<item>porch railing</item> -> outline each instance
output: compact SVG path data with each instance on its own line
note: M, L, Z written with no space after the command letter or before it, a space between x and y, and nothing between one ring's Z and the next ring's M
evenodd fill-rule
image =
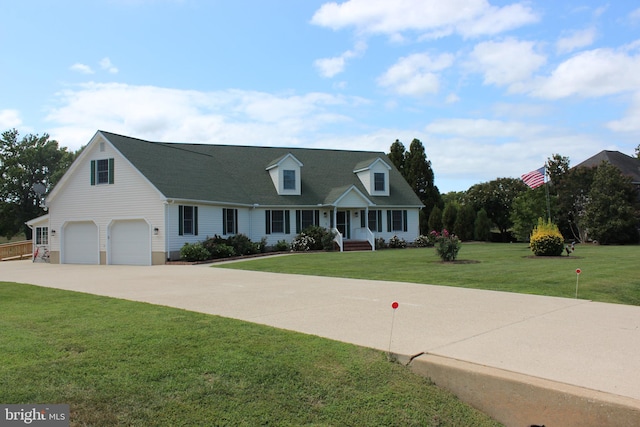
M12 243L0 244L0 261L20 259L31 257L32 253L32 241L28 240L29 241L21 241Z
M368 242L371 246L372 250L375 251L375 237L372 231L367 227L362 227L354 230L354 235L356 240L364 240Z
M336 228L332 228L331 231L336 234L333 240L335 242L336 242L339 248L340 252L343 252L343 237L339 230Z

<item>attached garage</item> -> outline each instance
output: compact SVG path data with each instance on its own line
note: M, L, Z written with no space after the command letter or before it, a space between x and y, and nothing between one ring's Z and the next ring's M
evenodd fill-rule
M99 264L99 235L97 225L91 221L80 221L78 222L70 222L64 225L62 239L62 251L61 262L67 264Z
M110 256L109 263L121 265L151 265L151 248L150 227L148 223L142 219L136 220L116 220L111 223L110 228Z

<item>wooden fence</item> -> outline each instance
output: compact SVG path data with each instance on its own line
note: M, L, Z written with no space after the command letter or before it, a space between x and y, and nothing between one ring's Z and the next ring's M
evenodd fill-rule
M23 259L28 258L32 256L32 241L28 240L29 241L24 241L16 242L12 243L0 244L0 261Z

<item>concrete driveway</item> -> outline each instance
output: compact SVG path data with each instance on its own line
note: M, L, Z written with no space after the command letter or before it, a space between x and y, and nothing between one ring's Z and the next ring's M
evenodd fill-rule
M33 264L29 261L0 262L0 281L20 282L181 308L292 330L391 352L405 362L414 356L413 367L508 425L553 424L553 412L559 412L563 425L592 425L581 419L572 424L564 411L583 412L585 404L593 421L611 420L611 412L621 407L626 416L617 423L630 419L640 424L640 307L600 303L581 300L416 284L254 272L197 266L172 265L146 267ZM531 401L538 389L561 393L565 400L559 402L555 394L517 420L494 414L472 399L489 400L489 404L507 406L510 412L524 413L516 401ZM487 392L490 380L501 377L507 382L526 384L528 388ZM455 384L448 384L457 372L467 373ZM397 311L390 308L393 301L400 303ZM596 406L607 411L594 414ZM479 384L473 387L472 375ZM538 412L540 419L530 419ZM548 406L560 404L552 411Z

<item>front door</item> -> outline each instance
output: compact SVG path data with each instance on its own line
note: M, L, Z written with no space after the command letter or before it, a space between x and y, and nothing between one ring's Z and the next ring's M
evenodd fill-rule
M337 214L336 223L336 227L341 234L342 234L344 239L350 239L350 211L342 211L338 210L336 214Z

